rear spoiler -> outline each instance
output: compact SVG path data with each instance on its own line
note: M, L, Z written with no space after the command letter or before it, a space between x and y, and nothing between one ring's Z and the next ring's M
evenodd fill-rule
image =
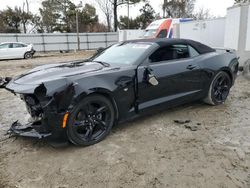
M218 50L225 51L229 53L236 53L236 50L229 48L216 47L213 49Z

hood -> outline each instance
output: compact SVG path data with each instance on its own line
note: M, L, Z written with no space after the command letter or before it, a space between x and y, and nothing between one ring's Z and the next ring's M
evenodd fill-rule
M53 64L41 66L38 67L33 69L27 73L21 75L14 79L14 83L19 84L25 84L25 85L29 84L36 85L49 81L56 80L76 75L96 72L109 68L99 63L91 62L70 62L72 63Z

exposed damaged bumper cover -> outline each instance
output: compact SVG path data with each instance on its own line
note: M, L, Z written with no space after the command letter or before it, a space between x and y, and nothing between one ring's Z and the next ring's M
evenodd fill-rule
M18 94L23 101L25 102L26 108L31 117L32 122L22 124L17 121L13 123L7 133L11 136L16 136L31 137L40 139L44 138L61 139L66 139L67 135L64 123L64 117L68 112L70 104L72 101L75 90L73 83L65 83L68 82L64 79L55 81L51 84L47 82L39 84L22 84L16 83L14 79L10 79L2 78L0 87L9 91L14 94Z
M29 137L38 138L40 139L45 138L49 136L51 136L52 133L43 133L38 131L40 130L37 130L38 126L36 127L37 126L33 123L31 123L24 125L21 124L17 121L13 123L7 133L12 136L18 136Z

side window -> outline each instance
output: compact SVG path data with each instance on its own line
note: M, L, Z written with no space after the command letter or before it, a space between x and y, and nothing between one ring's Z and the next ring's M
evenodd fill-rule
M7 42L6 44L2 44L0 45L0 49L4 49L9 48L9 44Z
M161 30L157 36L157 38L166 38L167 36L167 32L168 34L167 29L162 29L164 30Z
M201 55L196 51L198 50L195 50L192 46L188 46L189 50L190 57L195 57L199 55Z
M149 58L152 63L155 62L165 61L170 60L186 58L190 57L189 54L188 46L186 45L181 45L177 44L179 45L172 45L160 48L155 51Z
M13 43L13 48L19 48L24 47L24 45L19 43Z

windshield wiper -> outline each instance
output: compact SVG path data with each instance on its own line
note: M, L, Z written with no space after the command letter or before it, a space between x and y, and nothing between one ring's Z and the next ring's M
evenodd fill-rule
M93 62L98 63L106 67L109 67L110 65L110 64L105 62L99 61L93 61L94 60L90 61Z

